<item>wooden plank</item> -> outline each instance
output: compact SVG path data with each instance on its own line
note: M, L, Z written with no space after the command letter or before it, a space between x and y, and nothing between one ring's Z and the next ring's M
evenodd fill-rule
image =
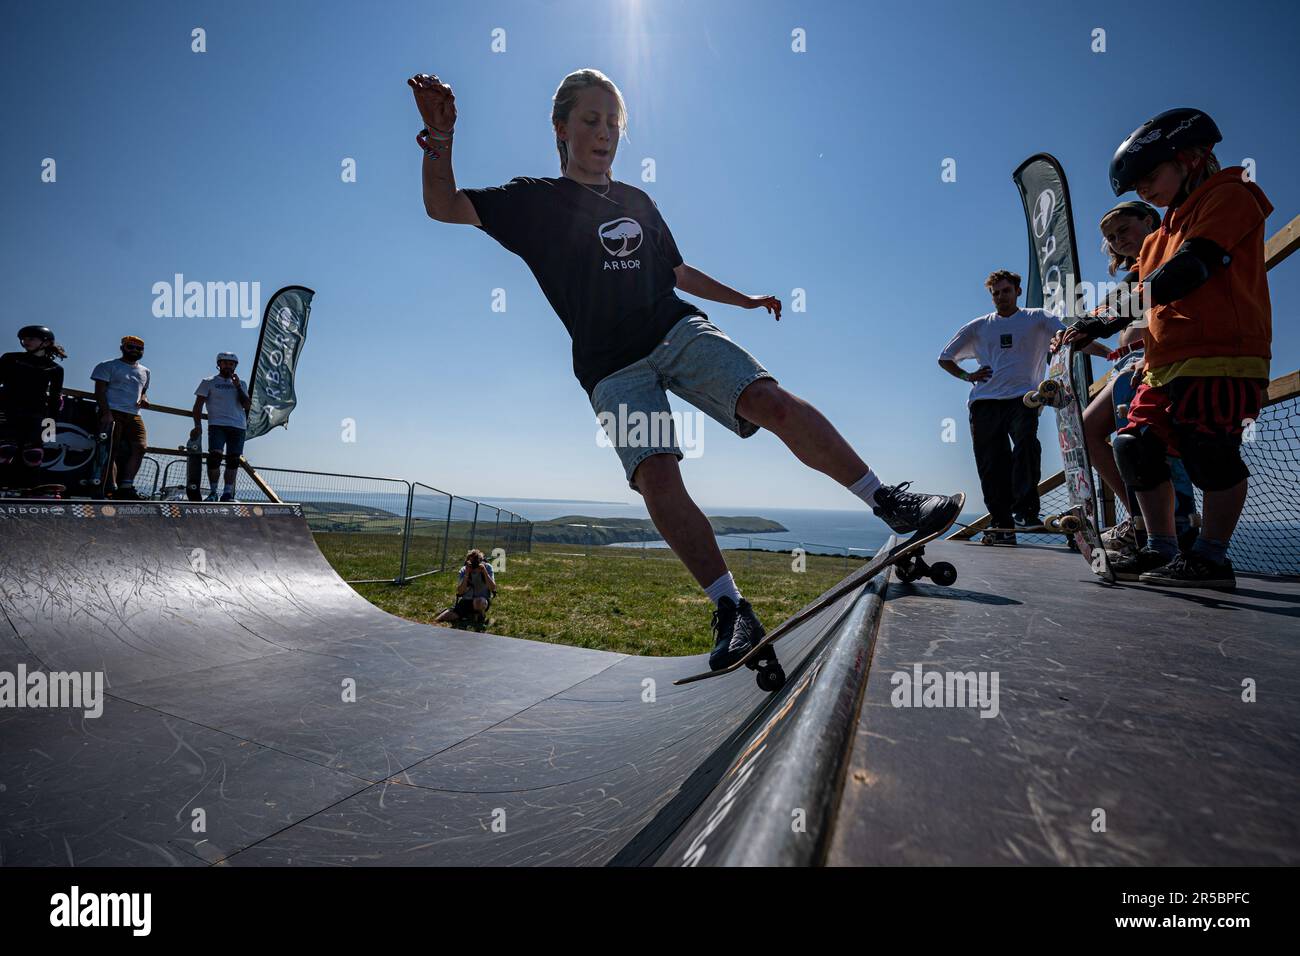
M1300 216L1297 216L1265 242L1266 269L1270 270L1279 264L1300 248Z
M240 466L264 495L266 495L269 501L281 504L281 500L272 489L250 464L247 459L241 456L240 461Z
M1300 394L1300 369L1275 379L1269 384L1265 407L1294 397Z
M170 406L151 403L146 406L141 410L174 415L192 419L193 415L192 409L182 409ZM88 398L92 400L96 399L95 393L69 388L64 388L62 393L78 397ZM201 418L206 419L208 414L202 413Z

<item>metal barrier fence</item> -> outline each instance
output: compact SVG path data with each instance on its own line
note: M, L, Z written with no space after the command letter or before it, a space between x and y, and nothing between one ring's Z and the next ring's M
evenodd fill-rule
M465 552L476 546L489 557L498 546L515 553L531 550L532 523L518 514L488 504L454 496L418 482L400 479L278 468L257 467L256 473L281 500L303 504L306 519L319 548L348 583L403 583L422 576L460 567ZM153 449L137 477L137 489L148 497L184 499L186 455ZM272 500L242 468L236 475L235 495L239 501L256 503ZM201 485L208 488L206 470Z

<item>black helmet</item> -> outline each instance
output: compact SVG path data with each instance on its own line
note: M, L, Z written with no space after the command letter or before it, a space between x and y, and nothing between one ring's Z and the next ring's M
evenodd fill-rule
M1222 140L1221 133L1212 119L1202 111L1190 108L1176 108L1159 114L1134 130L1119 146L1110 165L1110 182L1115 195L1119 196L1135 188L1136 182L1148 174L1161 163L1171 159L1180 150L1197 146L1212 146Z
M19 340L34 337L46 342L53 342L55 339L55 335L48 327L36 325L29 325L18 330L17 336Z

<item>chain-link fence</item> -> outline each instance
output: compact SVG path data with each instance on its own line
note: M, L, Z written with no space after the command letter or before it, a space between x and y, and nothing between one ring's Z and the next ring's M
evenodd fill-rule
M532 523L515 512L449 494L423 484L399 479L290 469L258 467L255 473L279 500L300 503L317 545L343 578L350 583L404 583L413 578L446 570L449 562L458 569L465 552L476 546L490 558L495 547L514 553L531 550ZM136 480L137 490L145 497L182 500L186 498L187 457L183 452L152 448ZM235 498L242 502L263 502L273 500L251 474L242 468L236 473ZM210 485L205 466L201 469L200 496L213 500L224 491L225 466L222 462L216 485Z

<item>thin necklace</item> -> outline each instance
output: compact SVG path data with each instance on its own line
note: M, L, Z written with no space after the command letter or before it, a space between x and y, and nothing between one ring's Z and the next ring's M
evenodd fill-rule
M610 199L607 194L609 193L613 180L611 178L604 192L598 192L586 184L570 177L565 177L576 183L595 195L617 205L619 204L616 200Z

